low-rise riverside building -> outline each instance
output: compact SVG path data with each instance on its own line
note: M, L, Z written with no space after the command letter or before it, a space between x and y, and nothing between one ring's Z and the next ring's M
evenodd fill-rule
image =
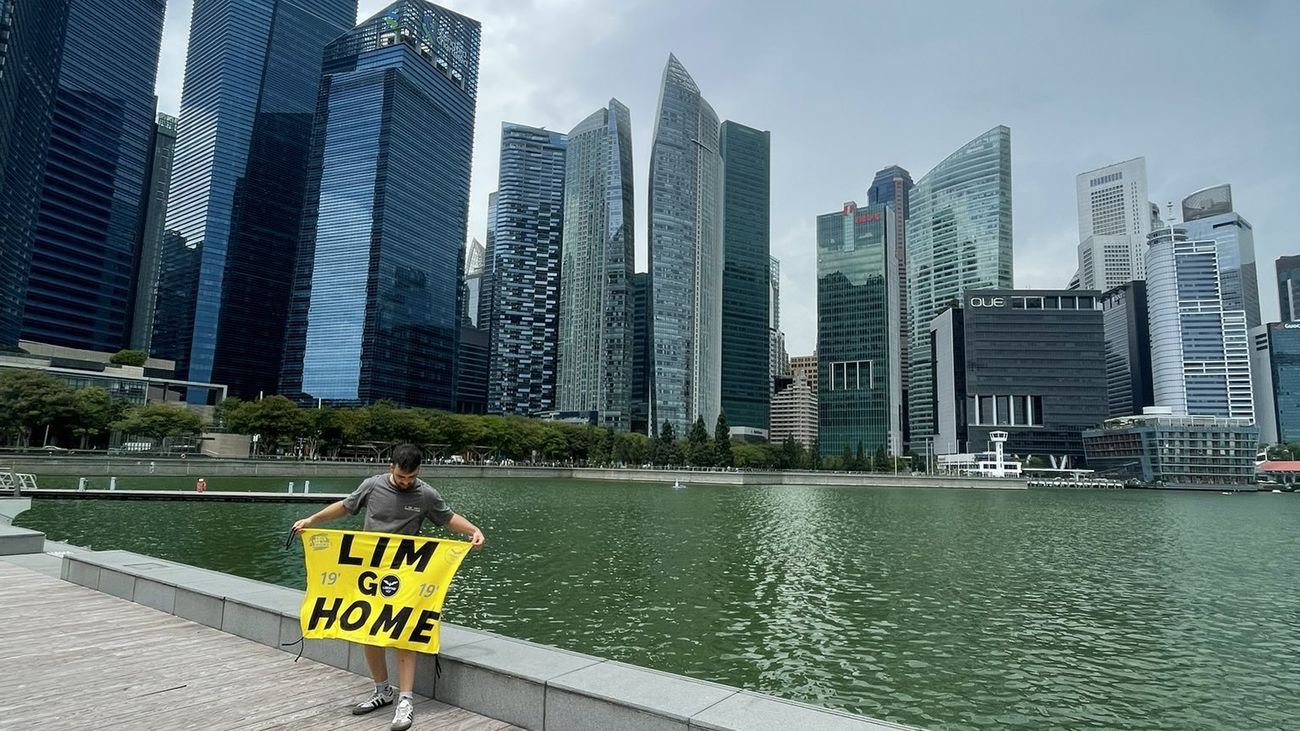
M1083 436L1089 467L1108 477L1137 480L1150 486L1183 489L1210 489L1235 488L1255 484L1255 458L1259 432L1251 419L1208 416L1173 415L1168 408L1146 408L1144 415L1108 419L1100 428L1084 431Z

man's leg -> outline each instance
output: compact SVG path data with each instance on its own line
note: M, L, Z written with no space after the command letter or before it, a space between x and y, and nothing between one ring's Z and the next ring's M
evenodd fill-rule
M364 657L375 683L375 690L372 696L352 709L353 715L363 715L394 702L396 694L388 682L388 672L386 659L385 648L369 645L363 645Z
M416 664L416 653L410 650L396 649L400 694L393 721L390 727L391 731L404 731L410 728L413 721L413 692Z

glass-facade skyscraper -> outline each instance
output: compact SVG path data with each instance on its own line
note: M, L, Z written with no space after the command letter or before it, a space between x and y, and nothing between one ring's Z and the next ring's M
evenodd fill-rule
M466 234L480 34L480 23L422 0L399 0L325 47L322 80L312 139L302 233L290 315L282 391L305 400L352 404L388 399L400 405L454 410L462 261Z
M901 401L901 342L897 324L900 314L894 240L895 220L893 207L879 204L860 209L851 201L838 212L817 217L817 354L818 446L823 457L862 453L869 457L881 449L890 454L902 453Z
M556 404L557 360L559 330L561 246L563 233L567 135L509 122L502 125L499 179L489 257L491 261L492 312L485 326L490 332L488 391L488 413L526 415L553 410Z
M1107 418L1113 418L1143 414L1144 407L1154 405L1151 365L1151 349L1146 284L1144 280L1136 280L1110 290L1101 297L1101 302L1105 339L1105 352L1107 387Z
M23 312L44 169L45 153L53 112L56 76L63 49L62 39L68 10L68 0L0 0L0 351L17 347L23 323Z
M723 239L721 408L733 433L766 439L770 428L771 312L770 201L770 132L758 130L730 121L721 124L720 138L723 178Z
M1189 238L1196 240L1213 240L1217 243L1220 280L1224 309L1244 311L1249 329L1261 325L1257 271L1252 225L1233 210L1231 187L1225 184L1198 191L1184 199L1182 206L1184 222L1178 227L1185 229Z
M162 247L165 231L165 219L177 138L178 118L160 113L154 126L153 145L150 163L143 222L140 237L133 312L131 318L130 347L150 353L157 300L157 291L162 258Z
M283 359L286 319L301 228L308 155L321 78L321 55L325 45L355 26L357 0L196 0L193 10L167 224L201 260L189 352L176 354L177 372L190 380L228 384L230 395L249 398L275 391Z
M653 361L653 343L650 330L649 296L650 290L648 273L640 272L631 275L630 284L632 319L632 349L630 390L631 412L630 430L635 433L648 434L652 433L650 421L650 389L649 369Z
M557 410L597 413L597 424L628 432L632 415L633 297L631 279L635 265L632 148L629 109L615 99L608 106L593 113L569 132L566 162L559 323Z
M721 165L718 118L683 65L671 54L663 76L650 162L649 224L649 253L653 347L652 384L652 418L656 433L668 421L679 438L700 417L711 431L721 409L722 291L723 263Z
M1146 258L1148 317L1151 341L1151 364L1155 406L1169 407L1174 415L1210 416L1254 419L1248 332L1245 313L1239 308L1228 308L1220 270L1218 246L1214 240L1194 240L1182 226L1173 226L1150 233Z
M1279 312L1281 321L1290 322L1300 320L1300 256L1281 256L1275 262L1279 303Z
M134 297L135 261L148 178L155 116L154 93L166 0L69 0L58 75L26 295L22 338L56 345L112 352L127 346Z
M1000 125L979 136L945 159L918 181L909 196L909 220L907 224L907 317L909 325L909 401L908 414L912 443L935 433L933 380L930 347L930 321L967 289L1010 289L1013 285L1010 129Z
M901 343L908 343L907 301L906 264L906 228L909 215L909 196L914 184L908 170L894 164L877 172L868 191L868 203L872 205L879 204L890 205L894 208L896 237L895 256L899 270L900 311L905 316L898 318ZM910 385L909 359L903 356L901 367L902 404L906 407ZM905 416L903 421L904 443L910 438L909 425Z
M1252 329L1251 364L1256 420L1260 433L1260 441L1267 444L1283 444L1300 442L1300 322L1289 321L1271 323Z

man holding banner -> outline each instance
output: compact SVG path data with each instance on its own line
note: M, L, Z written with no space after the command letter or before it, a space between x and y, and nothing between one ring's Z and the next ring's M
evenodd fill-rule
M369 634L362 648L375 685L373 696L353 708L353 714L361 715L398 701L391 731L404 731L412 724L416 647L436 651L439 610L450 580L464 555L464 542L399 537L417 536L425 519L470 538L469 546L478 550L484 543L483 532L462 516L453 512L434 488L418 478L423 454L413 444L395 446L388 472L364 480L352 494L293 524L293 533L303 534L308 566L308 589L302 615L303 635L340 637L351 639ZM309 530L316 526L358 512L365 507L364 533ZM353 588L360 597L346 607L340 597L315 596L313 589ZM395 646L400 692L395 692L388 679L385 646ZM316 572L311 568L314 560L336 561L337 570ZM403 603L431 605L414 615L412 606L399 606ZM436 579L417 584L426 574Z

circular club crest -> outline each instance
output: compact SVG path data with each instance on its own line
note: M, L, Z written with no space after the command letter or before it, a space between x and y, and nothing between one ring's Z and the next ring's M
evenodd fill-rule
M400 587L400 581L398 576L394 575L387 575L380 580L379 587L379 591L383 597L390 598L396 594Z

